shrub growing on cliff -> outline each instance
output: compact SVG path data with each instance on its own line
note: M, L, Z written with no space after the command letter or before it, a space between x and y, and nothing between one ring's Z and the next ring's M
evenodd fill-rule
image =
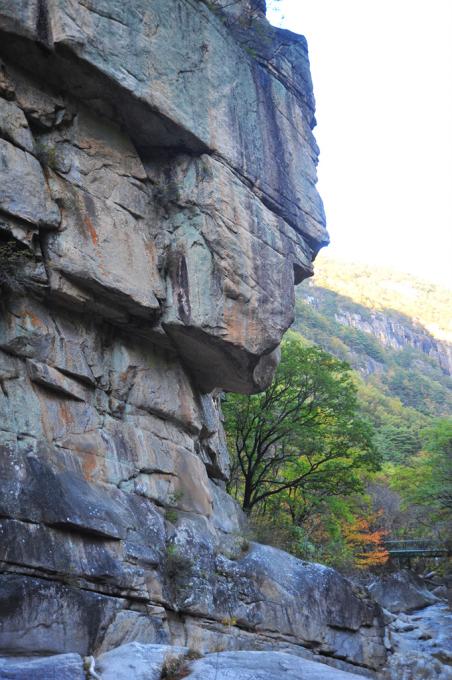
M349 366L316 347L306 347L296 333L289 333L282 346L282 359L273 382L265 392L259 395L228 395L224 406L226 425L232 457L232 478L229 489L240 499L243 508L248 514L256 508L260 509L275 496L282 497L294 524L302 524L322 498L348 494L361 489L360 471L364 469L378 469L378 456L372 444L372 431L370 425L359 416L356 391Z

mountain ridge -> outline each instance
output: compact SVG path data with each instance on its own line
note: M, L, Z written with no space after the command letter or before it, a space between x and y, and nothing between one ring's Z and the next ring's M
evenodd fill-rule
M420 324L438 340L452 343L452 289L420 277L384 266L374 265L332 257L322 252L316 260L316 272L311 284L333 290L350 298L354 301L377 311L388 310L404 314Z

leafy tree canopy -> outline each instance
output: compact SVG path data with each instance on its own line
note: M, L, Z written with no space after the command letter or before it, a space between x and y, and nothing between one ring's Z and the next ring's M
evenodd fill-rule
M425 449L430 456L430 475L427 476L424 483L426 487L424 492L427 497L428 501L438 508L440 512L450 520L452 520L452 418L443 418L437 420L428 428L422 431L422 435Z
M229 394L224 405L226 425L233 462L230 489L240 500L245 511L249 513L255 508L263 508L272 497L283 494L290 497L297 493L304 518L318 501L319 496L343 495L358 490L361 485L359 472L364 469L378 469L379 458L372 444L372 428L358 413L357 392L349 365L333 357L317 347L306 346L296 333L290 332L282 344L282 358L273 383L263 394L249 396Z

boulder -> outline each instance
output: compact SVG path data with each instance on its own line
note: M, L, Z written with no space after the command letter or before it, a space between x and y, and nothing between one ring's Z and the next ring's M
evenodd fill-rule
M241 629L282 643L286 640L332 657L343 659L350 663L378 669L387 657L383 639L384 625L382 611L373 600L353 588L349 582L334 570L321 565L302 561L278 549L248 542L243 539L217 542L214 534L209 534L206 526L192 518L184 517L178 522L173 538L173 548L171 564L178 567L169 585L168 595L176 608L187 615L212 619L226 628L220 633L236 637Z
M400 571L380 578L374 581L368 588L373 598L383 607L391 612L406 612L417 609L420 609L436 602L438 598L429 591L421 578L417 577L414 573L407 571Z
M441 599L443 599L447 600L448 596L448 590L446 585L441 585L437 586L431 591L433 595Z
M385 670L383 676L384 680L400 680L401 678L408 680L451 680L452 674L451 669L444 665L438 660L427 654L411 650L405 653L395 655L391 660L391 664L389 668Z
M402 677L406 680L416 680L421 677L427 680L450 680L452 676L451 662L452 658L452 616L444 602L439 602L433 605L408 613L399 614L391 624L388 629L392 644L392 649L382 673L384 680L398 680Z
M142 612L126 610L118 611L106 630L100 646L96 651L96 654L102 654L131 642L137 642L145 645L154 644L164 645L169 643L169 632L166 619L166 612L163 607L149 606Z

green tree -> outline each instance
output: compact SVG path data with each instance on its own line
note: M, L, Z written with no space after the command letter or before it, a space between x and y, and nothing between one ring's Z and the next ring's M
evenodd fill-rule
M429 536L443 540L452 540L450 530L452 515L452 418L442 418L435 421L421 432L423 443L423 450L403 465L389 465L385 467L390 488L400 494L402 510L411 515L415 521L411 528L411 532L424 536Z
M442 418L435 421L430 427L425 429L421 434L423 439L425 449L430 455L430 479L427 478L424 493L427 499L435 504L437 508L445 513L449 516L452 514L452 418Z
M285 494L289 513L297 514L292 502L298 500L301 521L322 497L349 494L361 488L360 471L364 469L378 469L378 455L372 444L372 427L358 415L357 392L349 366L316 347L306 346L297 334L290 331L282 345L282 358L273 382L266 391L258 395L228 395L224 405L226 425L232 457L232 474L230 489L241 501L243 509L249 514L256 507L262 508L273 496Z
M418 431L403 422L392 423L388 422L379 428L374 440L377 447L385 460L396 462L401 462L408 461L413 456L418 453L421 447L420 439Z

